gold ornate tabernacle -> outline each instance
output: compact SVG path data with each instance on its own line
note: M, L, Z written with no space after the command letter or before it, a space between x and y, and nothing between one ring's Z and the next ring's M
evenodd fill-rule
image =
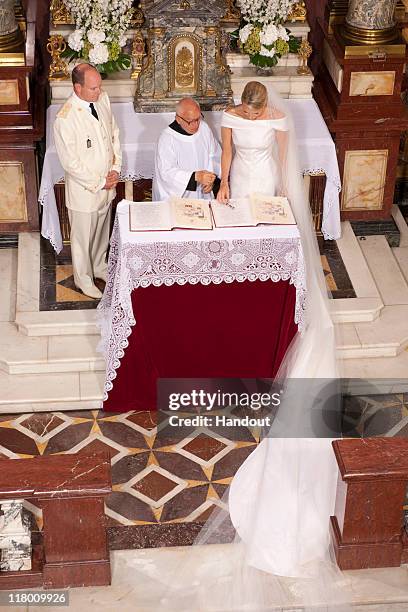
M224 32L220 27L221 20L226 13L226 4L225 0L149 0L143 0L141 6L146 22L143 30L147 51L143 57L141 69L138 76L134 104L136 112L158 112L174 110L178 101L187 95L195 97L204 110L223 108L232 103L232 95L229 70L226 61L226 52L228 48L228 41ZM140 52L135 51L134 62L139 66Z

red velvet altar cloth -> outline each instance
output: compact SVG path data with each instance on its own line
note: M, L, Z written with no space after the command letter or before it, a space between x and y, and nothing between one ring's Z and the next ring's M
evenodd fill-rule
M132 294L133 311L136 321L111 391L103 405L104 411L121 412L133 410L156 410L156 386L158 378L267 378L275 376L286 350L297 331L294 316L296 288L287 281L269 281L250 281L204 285L180 285L141 288L135 289Z

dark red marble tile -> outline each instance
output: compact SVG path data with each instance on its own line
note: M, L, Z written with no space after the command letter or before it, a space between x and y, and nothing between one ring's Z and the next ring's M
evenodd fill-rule
M154 454L160 466L179 477L184 479L193 480L201 480L208 483L208 480L199 464L191 460L176 452L167 452L155 451Z
M50 439L44 452L45 455L55 453L67 451L74 447L88 437L92 427L92 422L86 422L69 426L65 429Z
M142 411L138 412L134 412L126 416L126 420L130 421L149 431L155 428L157 424L157 413L149 411Z
M227 455L223 457L215 464L212 476L212 481L232 477L240 466L256 447L255 443L252 445L247 447L243 447L231 450Z
M65 422L55 414L51 413L36 413L27 417L24 421L20 421L20 425L24 427L30 431L40 436L43 436L50 432Z
M0 445L17 454L39 455L39 452L35 442L29 437L17 430L5 427L0 427Z
M104 436L123 446L130 448L148 449L144 436L137 431L120 422L111 422L98 420L98 424Z
M139 499L126 492L112 492L105 500L106 505L112 510L124 517L130 520L141 521L153 523L157 523L153 513L151 507Z
M149 498L155 501L157 501L176 487L178 483L155 471L152 471L134 484L133 483L132 488Z
M111 469L112 481L113 484L118 484L125 483L143 470L146 466L151 452L147 451L124 457L114 464Z
M208 485L201 486L186 488L165 504L161 517L161 522L183 518L187 516L202 504L206 500L208 489Z
M215 438L213 438L204 433L201 433L190 441L189 443L183 446L184 450L185 450L194 455L205 461L208 461L217 455L221 451L226 448L226 444Z

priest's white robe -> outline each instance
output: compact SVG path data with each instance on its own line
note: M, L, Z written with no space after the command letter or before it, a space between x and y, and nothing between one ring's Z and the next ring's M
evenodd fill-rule
M169 127L165 128L158 140L155 157L155 175L153 181L153 201L161 201L173 196L189 198L210 199L212 194L204 194L199 184L197 184L197 191L186 191L192 172L204 170L213 172L219 177L220 169L221 148L208 125L202 120L196 134L186 135L177 132Z

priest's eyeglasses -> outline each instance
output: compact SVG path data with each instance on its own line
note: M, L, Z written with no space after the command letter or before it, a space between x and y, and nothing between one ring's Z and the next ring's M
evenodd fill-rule
M181 119L189 126L194 124L198 124L204 117L203 113L200 113L200 115L198 118L190 120L187 120L181 116L177 114L175 116Z

